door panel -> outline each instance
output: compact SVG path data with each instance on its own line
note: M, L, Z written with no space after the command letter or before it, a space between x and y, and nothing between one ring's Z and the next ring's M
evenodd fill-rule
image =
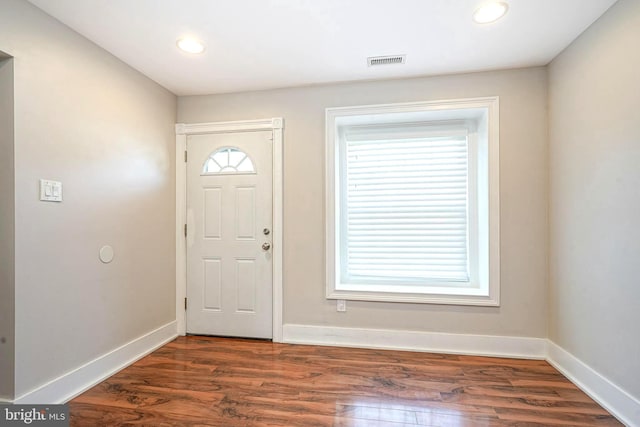
M255 222L256 209L255 204L255 187L236 187L235 191L236 207L236 223L237 227L236 234L236 239L241 240L255 240Z
M222 195L222 187L215 187L213 188L206 188L204 191L204 238L209 239L221 239L221 225L222 215L221 211Z
M237 310L240 311L254 313L256 306L256 261L252 259L236 259L237 301Z
M271 234L264 234L263 229L272 230L272 132L245 132L224 134L192 135L187 138L188 163L187 168L187 218L193 218L187 241L187 333L265 338L272 338L272 279Z
M221 292L222 288L221 265L221 259L203 259L204 275L204 309L209 310L221 310Z

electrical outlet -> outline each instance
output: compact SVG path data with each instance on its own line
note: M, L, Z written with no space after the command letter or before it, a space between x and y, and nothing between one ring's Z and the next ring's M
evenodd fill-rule
M338 312L346 312L346 300L339 300L341 299L337 300L337 308L336 308Z

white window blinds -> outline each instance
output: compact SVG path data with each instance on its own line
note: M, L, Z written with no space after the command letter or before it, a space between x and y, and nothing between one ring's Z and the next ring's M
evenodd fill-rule
M347 129L342 139L340 172L341 188L341 260L342 278L348 283L383 282L410 284L423 284L427 282L469 282L469 226L468 221L469 201L469 149L466 129L442 132L426 131L418 129L408 131L404 126L401 133L385 127L376 131Z

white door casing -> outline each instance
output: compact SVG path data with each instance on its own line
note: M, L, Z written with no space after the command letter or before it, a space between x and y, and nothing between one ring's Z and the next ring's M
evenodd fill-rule
M189 288L189 333L197 333L270 338L279 343L282 339L282 118L263 120L176 125L176 237L177 241L176 266L176 314L179 334L187 333L187 315L184 305L184 299ZM206 159L217 147L236 147L250 155L259 174L225 174L218 176L200 176ZM205 205L214 206L214 200L224 197L233 199L227 213L220 212L220 228L218 229L215 209L209 209L209 226L205 231ZM268 309L259 306L259 301L252 299L250 289L265 291L261 277L269 276L272 286L271 297L259 297L270 302ZM189 254L189 274L204 285L206 273L209 277L209 294L204 287L192 286L192 278L187 288L187 252L202 251L198 262ZM223 287L219 295L214 293L216 278L225 276L235 284L230 294L225 297ZM203 314L209 321L192 316L191 308L198 304L194 295L199 295L202 300ZM219 247L226 232L228 236L230 227L235 234L232 244L222 251ZM199 181L200 203L187 189L187 182ZM249 203L256 202L257 216L248 215L246 207L239 210L235 207ZM251 138L262 138L261 153L253 153ZM248 319L258 317L260 312L264 316L257 324L263 325L255 329L247 329L251 323ZM217 325L226 329L202 329L198 322ZM262 171L268 173L271 168L273 173L260 184L258 180ZM272 219L269 235L263 235L264 224ZM187 215L187 193L193 215ZM189 144L189 161L184 163L184 154ZM202 217L202 226L198 231L197 214ZM263 243L269 243L271 247L265 251L261 248ZM225 315L223 306L235 307ZM184 234L184 226L189 223L188 238ZM271 188L257 192L259 186ZM215 234L225 228L225 233ZM198 244L198 232L202 238ZM237 287L238 281L245 286ZM218 321L211 322L217 315ZM229 227L229 221L236 223ZM232 317L224 318L228 314Z

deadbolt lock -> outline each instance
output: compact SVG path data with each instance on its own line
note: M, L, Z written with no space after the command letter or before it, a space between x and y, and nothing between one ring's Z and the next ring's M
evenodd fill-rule
M268 228L264 228L263 230L263 234L265 235L269 235L270 233L270 229Z

